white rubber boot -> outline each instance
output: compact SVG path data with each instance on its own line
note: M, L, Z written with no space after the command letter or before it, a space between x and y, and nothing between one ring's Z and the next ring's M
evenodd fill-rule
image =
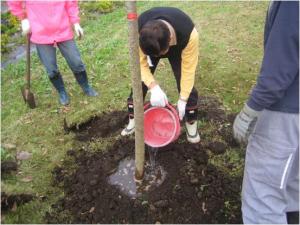
M134 133L135 129L135 123L134 118L130 119L132 118L129 118L129 122L126 128L123 129L121 133L122 136L126 136L131 134Z
M197 121L196 121L191 124L192 123L185 122L186 130L187 140L191 143L196 143L200 142L200 137L197 127Z

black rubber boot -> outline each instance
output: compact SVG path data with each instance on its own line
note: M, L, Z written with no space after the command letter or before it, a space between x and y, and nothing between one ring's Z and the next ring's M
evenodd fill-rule
M94 96L92 97L98 96L98 93L89 85L87 77L86 71L81 71L83 72L75 73L74 74L74 75L78 83L81 87L85 94L89 96Z
M294 211L296 212L287 212L287 218L288 224L299 224L299 211Z
M57 91L59 95L59 100L62 105L68 105L70 101L65 89L64 84L62 77L60 73L56 73L54 77L50 78L50 80L53 85Z

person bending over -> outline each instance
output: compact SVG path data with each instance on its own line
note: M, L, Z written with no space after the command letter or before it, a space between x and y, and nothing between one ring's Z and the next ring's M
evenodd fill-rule
M177 107L180 119L185 118L185 124L186 128L187 140L192 143L197 143L201 140L197 128L197 118L198 108L197 104L198 98L198 92L194 87L195 73L198 62L198 33L190 17L180 10L176 8L168 7L156 7L142 13L138 18L139 40L139 48L143 95L144 100L148 89L151 93L150 102L152 106L165 107L168 101L167 96L153 76L156 68L161 58L168 58L171 65L179 94L178 98ZM133 114L133 106L132 89L127 101L128 105L129 121L128 125L120 134L124 136L133 133L135 125Z

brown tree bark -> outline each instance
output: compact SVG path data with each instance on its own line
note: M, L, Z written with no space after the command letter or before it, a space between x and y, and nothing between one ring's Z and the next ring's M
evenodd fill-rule
M136 1L126 1L125 4L127 12L128 23L129 37L129 42L130 64L130 68L132 80L133 96L134 111L135 127L135 167L136 165L135 174L135 178L140 181L143 178L144 170L145 150L144 139L144 115L143 102L142 87L139 56L138 31L137 15L136 6Z

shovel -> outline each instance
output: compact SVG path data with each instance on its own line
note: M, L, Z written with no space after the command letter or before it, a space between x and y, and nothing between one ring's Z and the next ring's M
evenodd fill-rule
M26 74L25 79L26 83L22 88L21 90L22 94L25 104L27 103L30 108L33 109L36 107L35 98L34 100L34 95L30 90L30 34L28 34L26 40Z

